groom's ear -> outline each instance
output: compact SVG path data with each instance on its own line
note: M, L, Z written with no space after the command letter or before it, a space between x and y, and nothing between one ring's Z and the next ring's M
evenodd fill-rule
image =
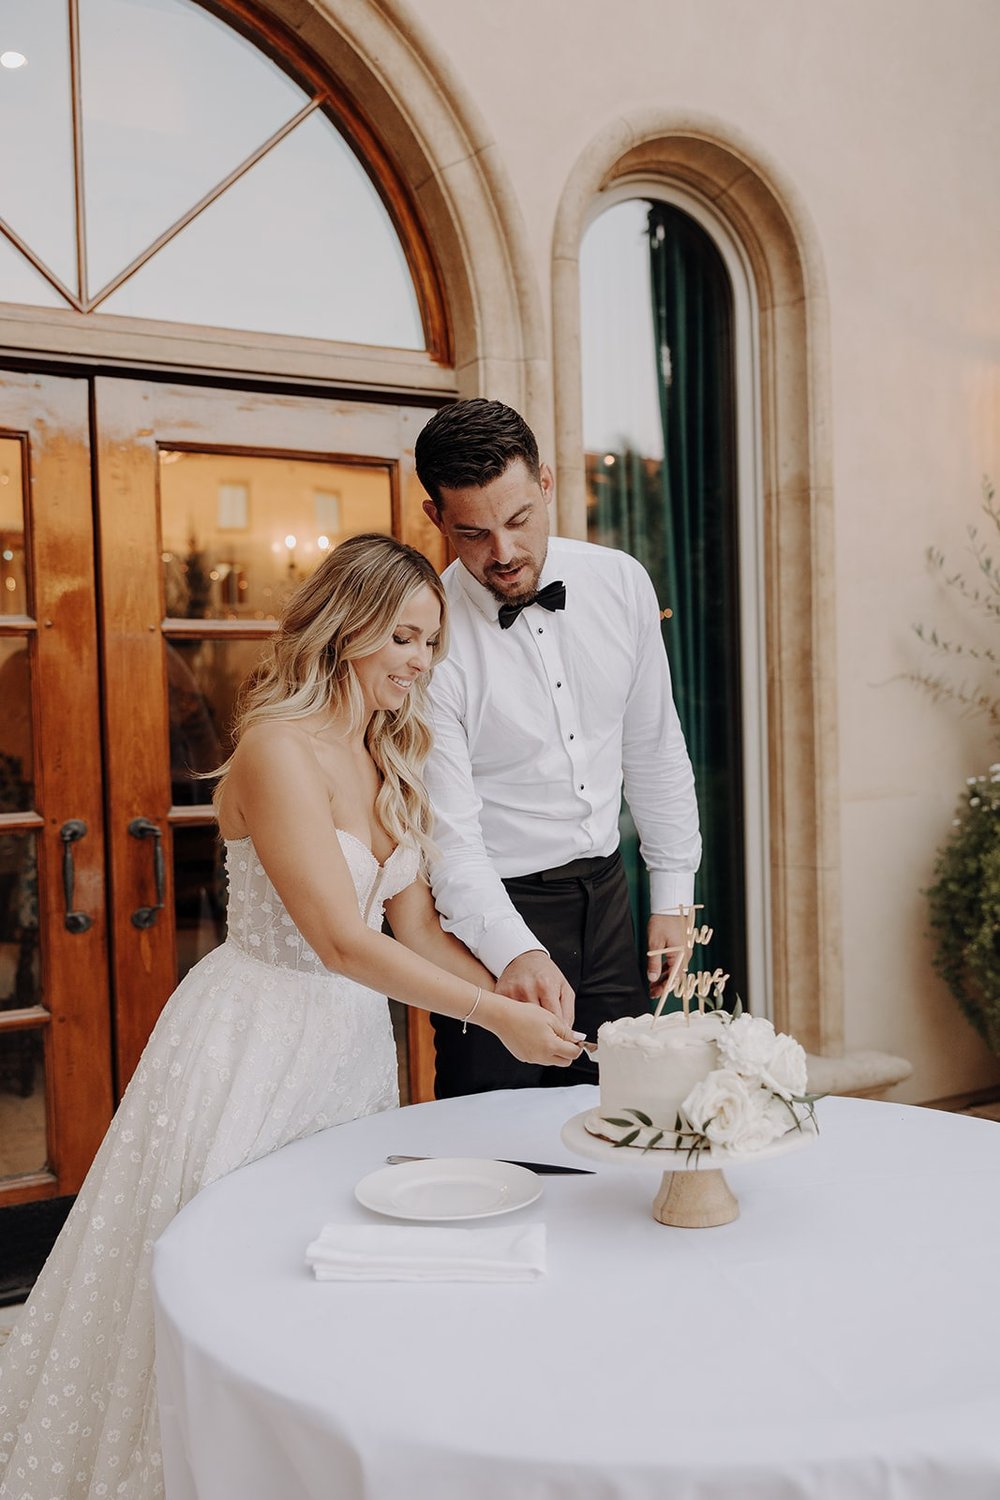
M423 510L434 526L443 534L445 534L445 530L440 510L433 500L425 499L423 503Z

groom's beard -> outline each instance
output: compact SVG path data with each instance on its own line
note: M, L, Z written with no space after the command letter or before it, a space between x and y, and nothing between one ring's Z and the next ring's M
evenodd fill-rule
M497 601L502 604L518 604L532 599L538 592L540 576L545 560L545 556L537 563L530 555L515 560L524 571L515 588L503 588L502 581L504 570L497 565L492 565L485 571L484 580L486 586Z

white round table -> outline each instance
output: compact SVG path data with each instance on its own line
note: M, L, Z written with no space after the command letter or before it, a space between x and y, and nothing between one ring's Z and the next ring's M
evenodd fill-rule
M590 1167L560 1144L561 1125L598 1098L594 1088L505 1092L417 1106L331 1129L241 1170L195 1197L156 1246L157 1368L169 1500L663 1500L994 1500L1000 1492L1000 1125L915 1107L833 1098L819 1104L820 1138L810 1149L749 1166L726 1167L742 1212L733 1223L703 1231L664 1227L650 1216L648 1172L597 1163L594 1176L544 1177L542 1197L515 1216L547 1224L548 1274L541 1282L507 1285L316 1282L303 1253L324 1222L380 1222L353 1199L354 1184L393 1153L549 1160Z

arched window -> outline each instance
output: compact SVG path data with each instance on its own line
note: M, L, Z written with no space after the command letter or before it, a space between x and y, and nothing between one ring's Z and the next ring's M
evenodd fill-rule
M678 709L694 765L704 844L696 897L719 936L706 957L731 971L731 989L763 1011L767 1007L763 734L763 679L758 644L762 636L755 439L752 303L748 278L737 249L696 199L633 183L602 196L583 239L580 256L583 409L589 538L630 552L647 567L668 617L663 627ZM623 813L623 847L638 864L637 840L626 809ZM647 912L638 902L646 883L635 881L636 916L643 931Z
M282 56L280 63L195 0L6 0L0 89L0 138L7 142L0 207L0 301L266 333L433 352L443 326L418 228L375 142L307 60Z

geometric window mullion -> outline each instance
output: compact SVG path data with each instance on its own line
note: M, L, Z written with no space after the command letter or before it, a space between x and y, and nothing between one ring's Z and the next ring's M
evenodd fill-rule
M213 203L318 107L321 101L318 97L308 103L223 179L217 183L196 203L141 252L125 267L87 301L85 311L93 311L200 214Z
M68 305L80 312L328 341L449 354L438 280L419 226L377 145L371 171L338 121L341 107L307 57L287 64L224 19L224 8L203 0L3 0L6 40L28 60L0 88L0 137L24 143L7 169L0 209L0 302L47 307Z
M59 277L47 266L21 238L12 227L0 218L0 232L14 249L24 257L37 272L69 304L79 311L86 310L83 301L61 281ZM31 300L27 296L12 298L8 293L3 274L0 271L0 301Z

